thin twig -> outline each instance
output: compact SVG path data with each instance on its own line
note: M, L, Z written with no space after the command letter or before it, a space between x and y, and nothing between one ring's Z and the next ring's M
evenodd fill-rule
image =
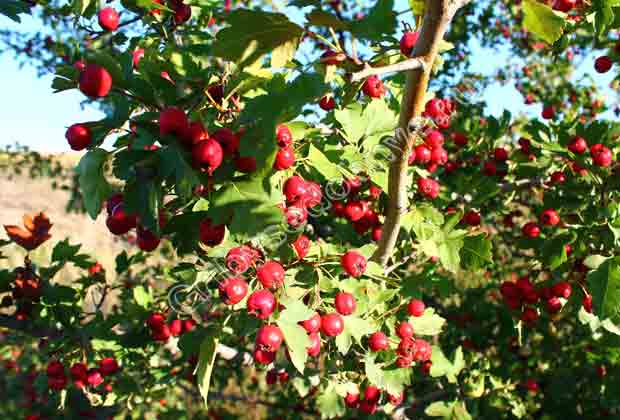
M380 67L370 67L367 63L363 70L351 74L351 82L357 82L367 78L368 77L374 75L380 75L390 73L420 69L425 70L426 64L423 58L415 57L398 63Z

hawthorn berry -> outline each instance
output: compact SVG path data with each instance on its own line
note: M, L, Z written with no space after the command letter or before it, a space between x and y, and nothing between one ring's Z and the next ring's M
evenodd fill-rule
M284 184L283 189L284 194L287 202L291 203L299 200L303 198L306 194L306 190L307 184L305 180L299 176L295 175L288 178Z
M494 149L494 159L499 162L504 162L509 159L508 158L508 152L505 148L501 147L499 147Z
M420 362L424 362L430 360L432 356L432 348L430 344L426 340L420 339L416 339L415 342L413 356L415 361Z
M192 149L192 160L195 167L207 172L210 176L221 165L223 158L223 151L219 143L212 139L207 139L194 145Z
M412 299L407 306L408 312L411 316L417 317L421 317L424 313L425 309L425 305L423 301L419 299Z
M85 124L81 124L77 123L70 126L67 130L65 136L72 150L80 151L84 149L90 145L92 138L91 132L89 128Z
M304 204L300 201L288 206L285 210L285 217L288 225L294 228L298 228L306 222L308 218L308 213L307 209Z
M559 297L561 297L567 299L569 298L572 292L572 288L570 284L567 282L563 281L558 283L557 283L552 286L551 290L554 296Z
M65 374L65 369L64 365L60 362L56 360L54 360L49 362L47 366L46 371L47 376L53 377L57 377L62 376Z
M112 87L112 77L106 69L96 64L87 64L84 70L80 73L79 80L79 88L82 93L91 98L98 98L107 96Z
M362 87L362 90L365 95L371 98L382 98L385 94L385 88L382 81L376 76L369 76L365 81Z
M291 147L284 147L277 152L273 167L276 170L284 170L290 168L295 163L296 157L294 151Z
M111 32L115 31L119 25L119 14L113 7L107 7L100 10L98 14L98 22L101 27L106 31Z
M243 173L252 173L256 171L257 167L257 162L255 157L245 157L239 156L234 159L235 166L237 170Z
M354 222L358 221L362 219L366 213L368 209L368 205L366 201L360 200L349 200L346 204L344 208L344 214L346 218L350 221Z
M321 339L319 334L315 332L308 334L309 341L310 339L310 344L307 348L307 354L312 357L316 357L320 354L321 344Z
M160 243L160 239L154 233L149 230L142 227L143 226L138 226L137 233L137 242L138 246L141 250L146 252L150 252L154 250L158 247Z
M553 9L566 13L570 12L577 4L577 0L555 0L553 3Z
M222 148L225 155L228 156L232 156L239 152L240 142L240 137L234 133L231 129L227 128L219 128L210 136L219 143Z
M182 321L178 319L173 319L168 325L169 331L170 329L170 333L173 337L177 337L181 335L183 330L182 325Z
M188 21L191 17L191 9L190 5L185 4L181 3L177 3L176 8L175 6L174 20L175 24L179 25Z
M284 284L285 273L284 269L280 263L275 261L267 261L262 265L257 268L257 278L264 288L271 289L276 289L280 287Z
M594 65L595 70L599 73L604 73L608 72L611 68L613 64L613 62L611 58L607 56L601 56L597 58L596 59Z
M344 322L341 316L337 313L329 313L321 316L321 332L328 337L332 337L340 335L344 329Z
M522 231L523 235L529 238L536 238L540 236L541 230L540 232L540 227L534 222L528 222L523 226Z
M374 333L369 337L368 341L369 347L371 351L376 352L385 350L389 348L389 342L387 336L382 332L379 331Z
M556 111L554 106L550 105L544 107L541 114L543 119L547 119L547 120L555 118L555 115Z
M419 32L415 31L408 31L403 34L400 40L400 49L401 53L407 57L410 57L416 42L419 36Z
M355 393L350 393L348 391L344 399L345 405L350 408L357 408L358 405L360 400L360 395Z
M213 224L212 220L207 218L200 223L199 228L199 238L201 242L208 246L215 246L220 244L224 240L225 232L225 225L217 225Z
M323 110L328 112L334 109L336 105L335 101L333 96L329 95L324 95L321 99L319 103L319 107Z
M523 321L530 324L535 322L538 320L539 316L538 312L534 308L530 307L525 307L527 308L524 308L520 318Z
M139 65L139 63L144 56L146 51L142 48L137 48L139 49L134 50L132 54L132 63L134 68L137 68Z
M546 302L545 307L546 311L551 314L554 314L560 311L562 307L562 304L559 298L554 296L554 297L549 298Z
M300 322L300 324L309 334L313 333L317 333L320 329L321 325L321 316L317 313L315 313L312 317L307 320L303 321Z
M553 209L547 209L542 212L542 213L540 217L540 222L544 225L550 226L554 226L558 224L560 222L560 218L557 212Z
M289 128L289 127L283 124L279 124L276 129L276 139L279 147L283 148L291 146L293 142L293 138L292 133Z
M186 131L189 125L189 121L184 111L175 107L168 107L159 112L159 123L160 135L174 134L175 135L182 136L186 134Z
M191 147L199 143L208 139L209 135L201 121L195 121L188 124L185 128L181 128L184 132L182 133L181 138L184 142L186 146Z
M255 361L260 364L267 365L272 363L275 359L276 353L274 352L270 352L257 347L254 351L253 356Z
M570 151L576 154L583 154L588 148L588 146L586 140L582 137L577 136L573 138L567 147Z
M124 205L122 203L118 203L111 212L106 219L106 225L111 233L115 235L122 235L127 233L132 229L136 227L137 223L136 217L132 215L127 214L124 209Z
M411 324L405 321L399 323L396 329L396 333L399 338L404 339L413 337L414 331L414 330Z
M247 303L247 307L248 313L255 315L258 319L267 319L274 312L276 305L276 301L274 295L270 291L262 289L253 292L248 298Z
M474 210L469 210L464 214L463 219L464 223L465 223L470 226L479 226L481 222L481 217L479 213Z
M590 147L590 152L593 162L596 166L605 167L610 166L613 160L613 155L610 149L601 144L596 144Z
M245 246L231 248L228 252L225 259L226 266L232 273L237 274L241 274L248 270L253 262L253 258L252 253L249 247Z
M432 199L436 198L439 194L440 187L438 182L432 179L428 178L420 177L417 181L417 187L419 192L426 197Z
M338 292L335 297L335 306L338 313L342 315L350 315L355 312L356 306L356 302L355 298L352 294L345 292Z
M363 275L366 269L367 263L366 258L357 252L355 251L347 251L341 258L341 266L350 276L355 277L359 277Z
M300 260L305 258L306 254L307 255L311 245L310 239L306 235L301 235L293 242L292 246L297 256Z
M265 351L272 352L276 352L281 345L283 341L284 337L282 332L278 326L272 324L268 324L261 327L258 331L256 337L256 345L260 348Z
M465 146L468 142L468 139L466 135L462 133L458 132L454 132L450 134L450 138L454 144L461 147Z
M107 376L115 374L119 371L119 367L118 363L115 358L111 357L105 357L99 361L99 370L103 376Z
M414 149L415 157L415 162L419 164L425 164L431 161L431 157L432 153L430 149L426 145L422 144L418 144Z
M92 368L88 370L87 377L87 382L90 386L94 387L98 387L100 385L104 382L104 378L99 369L93 368Z

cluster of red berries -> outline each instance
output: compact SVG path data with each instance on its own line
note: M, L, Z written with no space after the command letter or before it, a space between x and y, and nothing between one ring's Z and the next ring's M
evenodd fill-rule
M610 149L602 144L598 143L589 147L590 156L594 165L601 167L607 167L611 165L613 160L613 155ZM576 135L567 146L570 151L577 155L583 155L588 149L588 145L586 140L582 137Z
M192 319L186 319L184 320L176 319L166 322L166 317L161 313L157 312L149 315L147 319L146 324L150 330L151 336L155 341L167 343L171 336L178 337L194 329L197 323Z
M501 284L500 291L506 306L515 311L520 311L520 319L526 323L531 324L538 320L539 314L536 308L531 305L536 305L539 301L544 303L544 309L550 314L554 314L560 311L563 305L561 299L567 299L571 296L572 288L570 284L564 281L559 282L550 287L544 287L537 289L531 282L528 275L518 278L516 282L512 282L506 281Z
M545 209L541 214L539 219L541 224L545 226L555 226L560 224L561 220L559 215L556 210L552 209ZM522 232L525 237L532 239L539 237L541 233L541 229L539 224L535 222L527 222L522 228ZM566 250L569 254L571 250L570 245L567 245Z
M160 238L156 236L153 232L138 224L138 218L134 215L126 213L123 194L118 193L113 195L107 200L106 205L107 216L106 221L106 225L109 231L115 235L122 235L126 234L131 230L137 228L137 242L138 246L141 250L149 252L154 250L160 245ZM162 212L159 218L160 227L164 228L165 222L165 218Z
M425 110L422 115L433 120L437 127L441 129L446 129L450 127L452 114L456 111L456 104L453 100L446 98L442 99L438 98L433 98L428 101L425 106Z
M289 379L289 375L287 371L283 369L279 370L275 368L269 370L266 374L266 381L267 385L274 385L279 382L281 384L285 384Z
M485 176L491 177L496 176L501 178L507 175L507 167L506 163L509 157L508 151L502 147L498 147L494 149L491 159L486 160L483 164L482 171Z
M358 176L343 180L343 189L346 193L347 201L333 201L332 205L334 216L344 218L350 222L355 230L359 235L363 235L370 231L372 240L377 241L381 238L382 226L377 207L379 198L382 192L380 188L370 182L364 183ZM373 203L377 204L373 209Z
M293 141L293 137L289 128L285 125L280 124L276 130L276 138L279 148L273 166L275 170L284 170L290 168L295 163L296 157L292 147Z
M556 10L566 13L570 12L573 8L575 8L578 2L578 0L555 0L553 3L553 9Z
M302 226L308 220L308 209L318 206L321 202L323 198L321 187L318 183L304 180L302 177L295 175L287 179L283 186L283 191L286 201L285 205L282 206L288 225L294 228Z
M364 389L362 397L357 393L348 393L344 398L345 405L350 408L354 409L358 409L363 413L367 415L371 415L375 413L380 405L381 393L380 389L373 385L367 385ZM386 403L389 403L394 406L398 406L404 401L405 395L404 391L399 395L393 395L388 393Z
M76 363L71 366L69 370L73 385L79 389L89 386L95 389L103 383L105 379L117 373L120 369L116 359L111 357L107 357L100 360L96 368L88 368L86 364L82 363ZM55 360L49 362L46 370L48 381L48 387L53 390L59 391L65 388L68 383L68 378L65 371L65 366L59 361ZM105 387L106 391L110 392L112 388L108 382Z
M428 342L422 339L413 339L414 331L410 323L403 321L396 328L396 333L400 340L396 352L397 356L396 365L401 368L409 367L412 363L416 362L421 363L424 367L425 362L430 361L432 354L432 347ZM412 299L409 303L407 309L410 316L417 317L423 316L425 309L424 302L418 299Z

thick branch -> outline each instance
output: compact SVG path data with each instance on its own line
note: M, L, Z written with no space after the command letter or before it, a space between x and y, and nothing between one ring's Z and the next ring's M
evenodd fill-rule
M401 224L401 219L407 208L407 195L408 185L407 181L408 159L416 136L409 131L409 124L411 120L422 115L425 105L425 98L431 74L432 64L437 56L440 42L443 38L451 21L457 10L465 4L467 0L426 0L424 17L418 39L411 55L422 59L429 65L414 69L408 71L406 84L401 105L399 132L408 134L404 136L395 136L398 142L398 148L390 164L388 192L389 199L385 221L382 231L382 236L377 250L371 259L385 266L390 257L396 244Z
M374 75L382 75L388 73L419 69L424 69L425 63L423 59L415 57L395 64L379 67L372 67L368 66L362 70L351 75L351 82L357 82L363 80L368 77Z

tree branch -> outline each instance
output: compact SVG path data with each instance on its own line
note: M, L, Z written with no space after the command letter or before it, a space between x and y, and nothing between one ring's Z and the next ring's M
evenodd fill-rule
M418 38L411 55L430 64L408 71L406 84L401 105L399 131L407 136L397 136L398 148L390 164L388 188L389 199L381 239L372 260L385 266L395 247L401 224L401 219L407 208L407 196L408 184L407 180L408 164L408 158L416 137L409 129L409 124L415 117L420 117L424 109L427 89L430 80L432 64L437 56L440 42L443 38L453 17L460 7L466 4L468 0L426 0L425 7L425 14Z
M373 75L382 75L388 73L399 72L409 70L425 69L426 64L423 58L415 57L395 64L378 67L370 67L367 63L363 70L351 74L351 82L357 82Z

